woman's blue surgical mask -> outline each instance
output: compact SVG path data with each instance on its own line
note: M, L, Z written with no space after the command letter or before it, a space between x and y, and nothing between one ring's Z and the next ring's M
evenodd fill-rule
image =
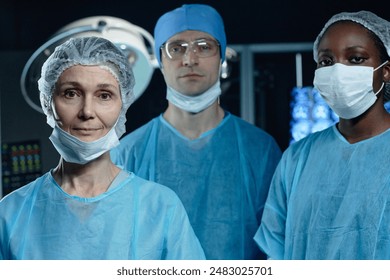
M339 63L330 66L318 68L315 72L315 75L313 84L330 107L340 118L347 119L351 119L361 115L369 109L375 102L377 98L377 94L382 90L384 84L383 82L380 89L375 93L373 89L373 72L385 65L387 61L376 68L365 66L349 66Z
M81 164L85 164L97 158L106 152L110 150L119 144L119 140L117 135L115 131L115 126L113 126L107 134L99 139L91 142L85 142L80 140L76 137L70 134L63 130L56 124L51 135L49 138L58 152L66 162Z

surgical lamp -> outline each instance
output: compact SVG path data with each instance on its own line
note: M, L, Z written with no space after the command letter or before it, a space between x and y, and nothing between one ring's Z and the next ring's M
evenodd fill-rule
M150 83L154 69L159 67L153 51L154 39L150 33L143 29L125 20L119 18L108 16L94 16L92 17L84 18L71 23L65 26L58 31L46 42L34 52L25 65L21 77L20 84L23 97L31 107L39 112L43 113L40 104L37 82L40 77L42 65L58 45L73 37L78 37L93 36L102 37L111 41L115 44L125 53L133 67L134 75L136 81L134 91L136 99L140 97ZM30 96L36 101L34 102Z

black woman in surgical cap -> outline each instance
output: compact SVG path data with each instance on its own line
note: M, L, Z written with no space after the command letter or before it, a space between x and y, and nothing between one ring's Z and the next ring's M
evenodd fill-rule
M314 45L314 59L317 64L314 79L314 85L328 104L339 117L339 122L333 126L309 136L291 145L284 153L273 179L260 228L255 237L262 250L272 259L390 259L390 174L389 170L390 148L390 116L383 104L390 98L390 23L368 11L338 13L330 18L316 39Z

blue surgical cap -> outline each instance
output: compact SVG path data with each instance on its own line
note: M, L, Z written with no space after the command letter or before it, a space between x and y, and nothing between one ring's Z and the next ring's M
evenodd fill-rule
M220 43L221 57L222 61L225 61L226 41L226 37L224 29L224 24L221 16L215 9L208 5L200 4L186 4L182 6L166 13L160 17L154 29L155 49L155 53L160 66L161 64L160 48L167 40L176 34L184 31L191 30L199 31L207 33L214 37Z

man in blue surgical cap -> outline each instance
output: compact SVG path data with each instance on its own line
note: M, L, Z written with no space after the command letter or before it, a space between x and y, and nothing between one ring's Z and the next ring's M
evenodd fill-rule
M173 189L180 197L187 211L192 225L205 251L206 259L258 259L264 257L254 242L253 237L259 225L271 178L281 155L281 151L273 138L264 131L225 111L219 104L219 97L221 93L220 80L221 63L225 60L226 42L223 20L217 11L208 5L191 4L184 5L161 16L156 24L154 32L156 56L167 86L168 107L164 113L122 139L120 146L111 152L114 161L140 176L165 185Z

